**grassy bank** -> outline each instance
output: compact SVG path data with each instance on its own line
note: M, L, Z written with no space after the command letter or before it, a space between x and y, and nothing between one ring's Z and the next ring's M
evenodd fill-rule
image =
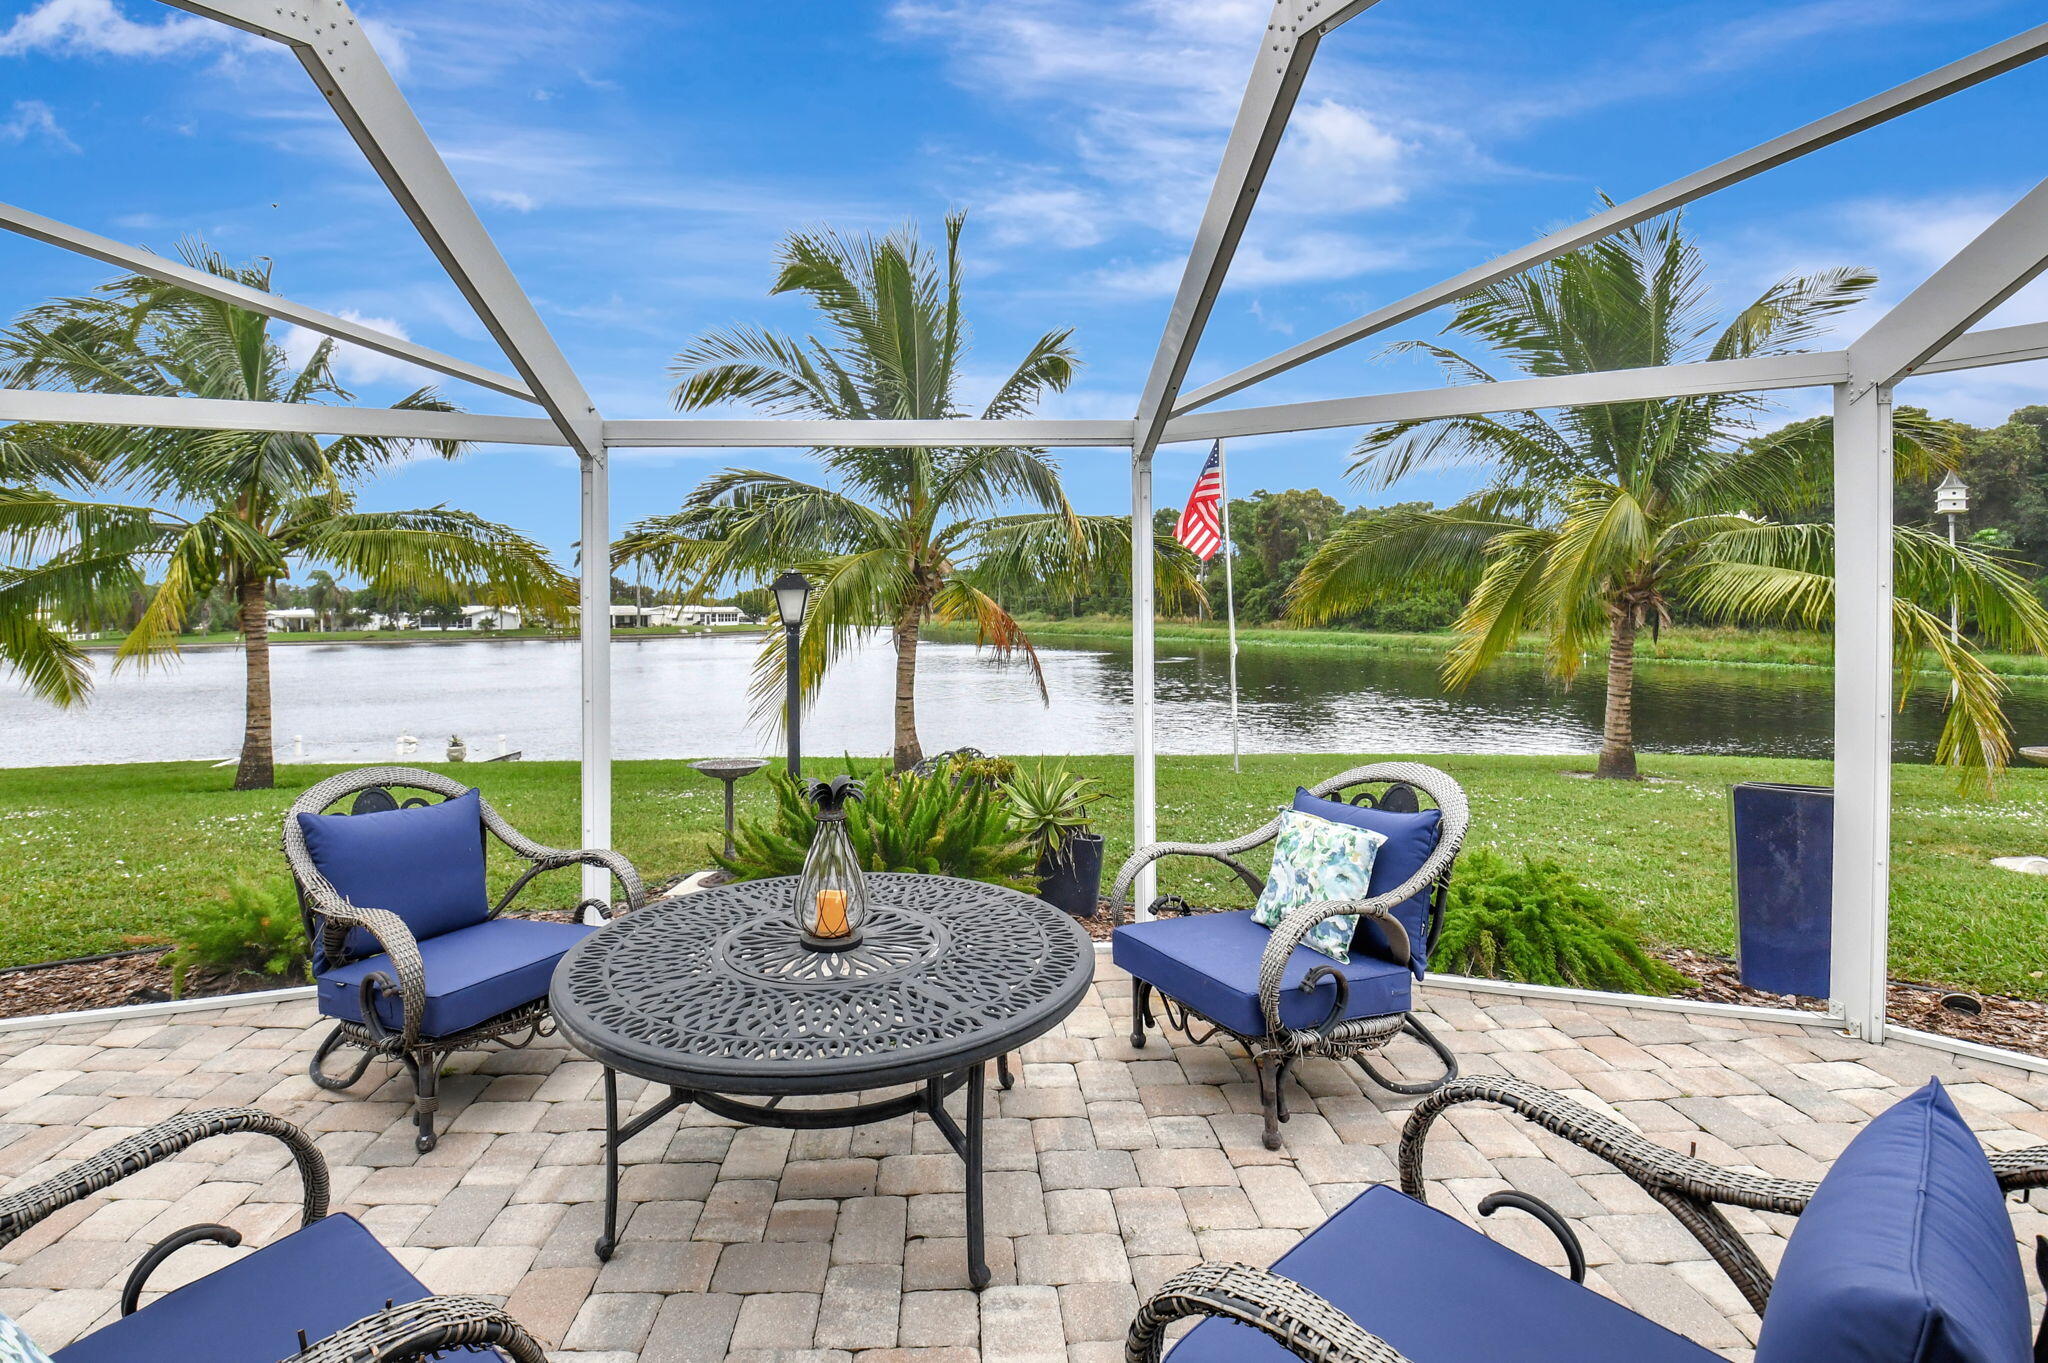
M1778 630L1743 630L1715 627L1690 627L1665 630L1659 640L1639 639L1637 657L1642 661L1751 666L1832 668L1832 638L1823 634ZM1263 625L1239 627L1240 646L1247 649L1354 651L1438 655L1452 643L1448 633L1387 633L1337 629L1308 629ZM1127 642L1131 636L1130 622L1119 618L1094 617L1077 619L1023 621L1033 641L1041 645L1061 642ZM1226 626L1219 621L1161 621L1155 626L1158 641L1221 644L1227 640ZM2048 679L2048 657L1985 652L1982 656L1992 669L2004 676ZM1510 652L1515 655L1541 659L1546 651L1542 638L1525 635ZM972 639L971 630L933 630L934 637Z
M0 966L112 950L163 936L190 902L221 893L237 876L282 876L278 817L297 792L337 767L281 766L275 792L232 792L229 772L192 763L0 770ZM1583 757L1429 757L1456 775L1474 798L1476 843L1558 858L1640 917L1646 934L1657 941L1720 952L1733 949L1728 859L1728 785L1744 779L1825 783L1826 763L1715 757L1651 757L1644 765L1657 779L1639 784L1597 783L1566 775L1587 765ZM1991 803L1959 800L1950 775L1928 766L1896 767L1892 956L1901 976L2047 999L2042 943L2048 940L2048 887L2039 879L1989 868L1989 857L2048 853L2048 770L2014 770ZM1365 758L1253 755L1235 775L1223 757L1168 757L1161 761L1159 827L1177 838L1214 838L1256 826L1297 782L1310 783ZM677 760L616 763L616 841L650 881L703 866L720 818L718 787ZM576 842L576 765L534 762L447 767L477 785L527 834L557 846ZM1131 771L1126 757L1083 757L1068 764L1100 780L1109 794L1098 810L1112 869L1129 850ZM1213 903L1230 890L1228 879L1186 862L1164 876L1162 887ZM574 901L576 876L560 872L529 891L534 903ZM743 809L764 809L768 785L758 777L741 784ZM510 879L510 864L493 864L498 887Z

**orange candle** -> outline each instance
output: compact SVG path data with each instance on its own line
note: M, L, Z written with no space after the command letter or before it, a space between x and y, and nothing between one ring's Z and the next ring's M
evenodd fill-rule
M822 938L834 938L847 935L850 930L846 911L847 891L840 889L824 889L817 892L816 901L815 935Z

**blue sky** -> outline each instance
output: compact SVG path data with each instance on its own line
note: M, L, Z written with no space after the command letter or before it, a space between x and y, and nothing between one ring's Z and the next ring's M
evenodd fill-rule
M362 0L358 13L607 416L666 415L669 356L700 330L738 322L802 328L801 305L765 297L777 238L798 225L874 231L967 209L973 387L986 387L1040 331L1071 324L1086 367L1048 414L1125 418L1135 402L1267 10L1266 0L788 0L771 7L618 0ZM1508 0L1386 0L1326 42L1191 377L1197 383L1586 214L1600 191L1624 198L2040 21L2039 0L1573 0L1539 7ZM0 0L0 174L14 203L161 252L196 233L232 257L271 256L279 291L495 366L503 361L285 51L143 0ZM2048 94L2047 64L2014 73L1707 200L1692 216L1731 305L1788 271L1852 262L1881 272L1880 301L1896 299L2030 185ZM564 453L481 449L459 465L408 465L369 494L375 506L450 502L517 525L565 553L575 534L575 469ZM1349 502L1456 496L1472 475L1429 475L1382 493L1344 484L1348 436L1329 432L1235 443L1232 489L1318 485ZM614 456L615 523L672 508L702 473L730 462L797 468L802 452L622 451ZM1379 358L1376 339L1234 398L1261 403L1389 390L1437 381L1416 363ZM1979 423L2048 397L2048 366L2032 365L1910 384L1901 397ZM11 236L0 241L0 312L98 283L106 268ZM1063 454L1075 502L1100 513L1127 506L1126 466L1114 451ZM357 351L342 368L364 401L389 402L417 382L402 365ZM1200 453L1186 447L1161 453L1160 501L1183 498ZM1997 322L2048 319L2048 291L2037 284L2004 306ZM452 384L447 394L477 411L530 408ZM1440 316L1383 337L1435 335Z

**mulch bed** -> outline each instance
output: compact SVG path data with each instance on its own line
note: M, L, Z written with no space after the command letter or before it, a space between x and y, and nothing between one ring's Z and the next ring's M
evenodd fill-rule
M1981 1003L1982 1013L1974 1015L1946 1007L1942 1001L1949 991L1895 980L1888 987L1887 1014L1895 1025L2048 1057L2048 1003L1991 995L1967 995ZM1801 996L1772 994L1742 986L1733 960L1682 949L1655 949L1653 953L1695 981L1695 987L1681 992L1680 997L1712 1002L1824 1012L1826 1002Z
M168 949L155 949L0 972L0 1019L171 1000L171 970L163 963ZM193 971L187 975L183 997L201 997L275 989L291 982L262 974Z

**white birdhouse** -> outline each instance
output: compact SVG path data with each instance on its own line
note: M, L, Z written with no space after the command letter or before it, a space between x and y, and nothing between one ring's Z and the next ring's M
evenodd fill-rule
M1946 515L1959 515L1968 511L1968 488L1952 469L1936 488L1936 513Z

